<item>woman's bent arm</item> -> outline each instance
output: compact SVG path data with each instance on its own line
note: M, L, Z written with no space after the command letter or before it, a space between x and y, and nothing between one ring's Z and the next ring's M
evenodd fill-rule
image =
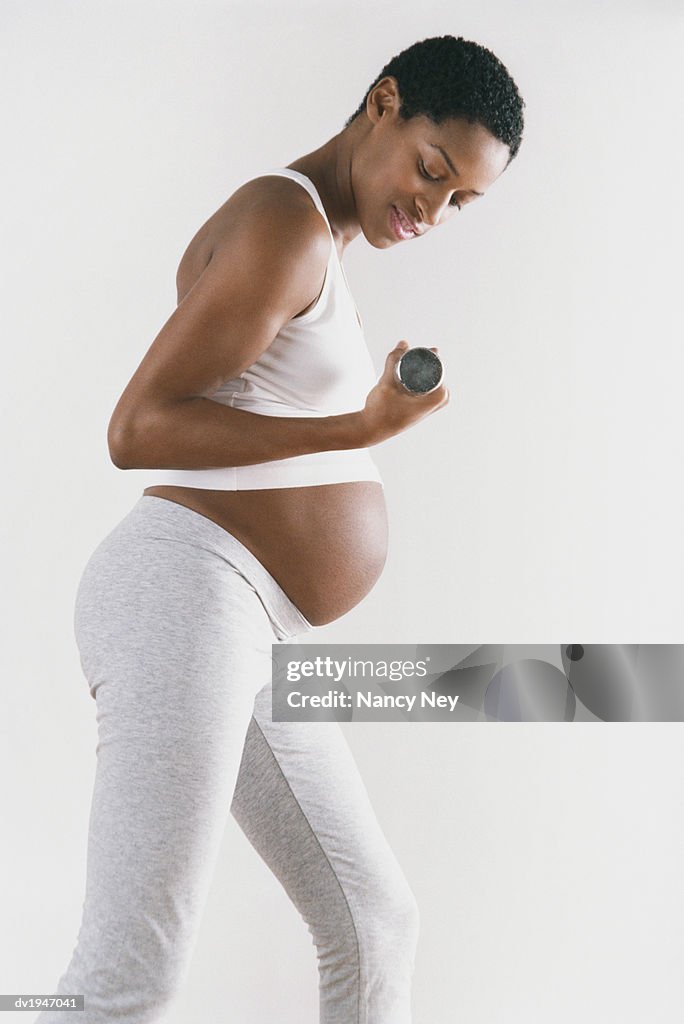
M315 452L366 447L362 412L356 412L320 417L272 417L232 408L203 397L193 397L140 416L135 433L110 430L108 436L109 451L113 462L119 469L194 469L251 465Z
M356 447L353 416L298 419L263 416L223 405L208 398L226 381L236 379L264 353L284 325L314 301L321 291L331 251L331 241L325 221L299 188L284 194L282 186L293 187L282 178L277 185L254 182L238 191L239 202L232 229L216 242L207 266L160 331L121 396L112 415L106 437L113 463L121 468L207 468L253 464L318 451Z
M311 305L321 291L332 246L325 220L301 193L276 193L272 184L266 189L257 182L251 183L241 203L239 220L213 251L209 263L160 331L121 396L111 417L106 437L113 463L120 469L199 469L252 465L311 453L370 447L401 431L449 400L444 387L424 396L410 396L394 379L394 366L402 354L398 345L387 357L384 373L367 398L365 408L337 415L316 417L272 417L226 406L209 397L227 381L237 378L265 352L284 324ZM293 184L280 178L278 188Z

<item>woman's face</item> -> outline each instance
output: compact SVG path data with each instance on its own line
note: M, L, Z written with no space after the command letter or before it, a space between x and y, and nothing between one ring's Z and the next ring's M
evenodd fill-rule
M510 150L485 128L461 118L449 120L438 126L422 114L403 122L398 112L400 102L394 79L388 76L375 86L368 98L366 109L370 124L354 155L352 170L352 183L359 222L366 238L375 248L385 248L417 236L413 234L398 235L397 210L415 226L417 234L422 234L458 216L468 203L479 201L507 166Z

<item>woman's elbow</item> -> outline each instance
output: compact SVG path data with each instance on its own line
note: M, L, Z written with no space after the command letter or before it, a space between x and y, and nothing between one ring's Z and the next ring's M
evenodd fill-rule
M107 442L110 458L115 467L122 470L134 468L132 455L131 432L129 428L125 428L121 425L112 420L109 425L107 433Z

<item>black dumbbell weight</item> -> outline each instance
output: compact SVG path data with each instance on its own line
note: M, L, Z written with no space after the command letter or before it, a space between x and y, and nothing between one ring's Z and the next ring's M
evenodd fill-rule
M437 389L443 380L444 367L438 355L426 346L407 349L395 365L395 375L400 384L408 391L413 394L427 394Z

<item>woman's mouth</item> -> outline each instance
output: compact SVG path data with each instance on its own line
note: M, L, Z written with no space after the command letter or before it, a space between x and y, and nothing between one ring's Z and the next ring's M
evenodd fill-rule
M393 231L396 237L403 240L415 237L416 232L412 230L408 223L402 216L393 204L391 207L390 219Z

